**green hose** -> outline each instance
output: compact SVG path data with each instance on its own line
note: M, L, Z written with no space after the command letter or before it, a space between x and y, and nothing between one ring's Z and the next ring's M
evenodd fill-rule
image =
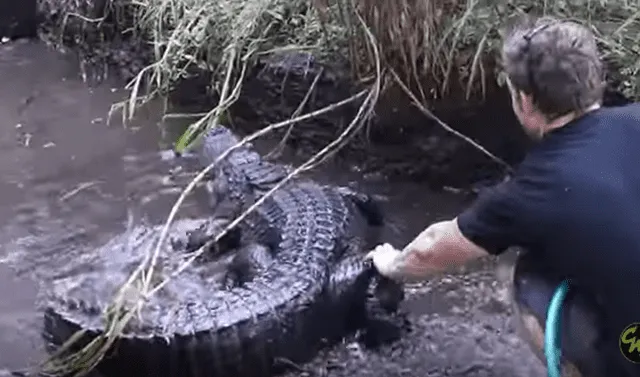
M557 287L551 300L547 313L545 336L545 346L544 351L547 363L547 369L548 377L561 377L561 356L560 333L560 324L562 316L562 304L567 294L568 288L568 281L565 280Z

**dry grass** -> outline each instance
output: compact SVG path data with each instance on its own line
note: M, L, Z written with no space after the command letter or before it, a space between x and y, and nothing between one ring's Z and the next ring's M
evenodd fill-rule
M568 0L556 1L508 0L402 0L391 1L354 0L104 0L106 14L125 24L118 30L133 29L155 52L155 61L130 84L132 99L118 108L126 108L125 115L129 117L136 105L158 94L166 93L195 67L217 72L211 85L221 96L241 80L244 64L250 65L257 57L280 50L293 49L309 49L321 60L330 61L337 56L347 57L353 67L353 73L360 78L370 77L374 68L365 35L357 25L356 12L361 15L376 39L384 68L391 67L421 101L426 102L446 96L453 90L463 89L469 95L481 95L497 74L489 63L500 44L500 28L508 18L524 11L574 18L590 24L599 36L604 56L619 67L614 74L620 79L620 88L631 97L638 98L640 90L636 77L639 69L640 2L631 0ZM83 21L89 25L100 26L105 20L92 4L100 0L38 0L44 12L50 13L54 10L64 14L62 23ZM229 94L224 106L234 98Z
M195 68L215 72L212 87L221 99L217 107L198 119L178 145L182 149L192 138L192 133L215 123L219 117L239 96L243 78L257 58L279 51L304 49L310 51L321 61L331 62L336 57L348 57L354 78L365 82L373 76L375 64L365 33L358 27L357 16L361 16L374 36L380 53L382 69L388 73L392 71L425 107L452 93L464 93L467 98L482 98L489 86L495 85L498 72L496 54L501 42L501 28L506 20L526 10L538 14L550 14L576 19L589 24L598 36L605 59L615 65L614 76L619 89L629 97L639 98L640 42L640 2L625 0L573 0L536 2L529 0L406 0L388 1L366 0L141 0L136 2L135 23L139 35L146 35L155 52L155 62L144 69L129 85L131 96L129 100L115 106L113 110L121 110L125 120L132 117L137 106L158 95L166 93Z

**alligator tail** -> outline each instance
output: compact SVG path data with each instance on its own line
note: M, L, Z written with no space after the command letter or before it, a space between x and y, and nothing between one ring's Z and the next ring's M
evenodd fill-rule
M331 276L328 288L328 298L335 313L339 313L344 320L342 332L347 333L356 331L360 333L360 339L366 347L372 348L395 341L400 337L405 324L398 314L399 305L404 298L403 286L379 275L373 266L370 260L364 260L359 256L352 256L346 258L337 265Z

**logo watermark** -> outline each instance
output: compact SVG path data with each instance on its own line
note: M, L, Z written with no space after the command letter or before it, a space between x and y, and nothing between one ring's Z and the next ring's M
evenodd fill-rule
M625 358L629 361L633 363L640 364L640 323L632 323L625 328L620 335L619 340L619 345L621 352Z

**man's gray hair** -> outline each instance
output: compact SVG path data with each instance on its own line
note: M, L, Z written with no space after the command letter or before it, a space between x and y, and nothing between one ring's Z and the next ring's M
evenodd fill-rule
M605 85L603 64L600 58L594 34L586 27L576 22L548 17L543 17L534 22L520 23L508 32L502 49L502 62L504 70L515 90L531 95L536 108L550 120L572 112L581 113L593 105L602 101Z

